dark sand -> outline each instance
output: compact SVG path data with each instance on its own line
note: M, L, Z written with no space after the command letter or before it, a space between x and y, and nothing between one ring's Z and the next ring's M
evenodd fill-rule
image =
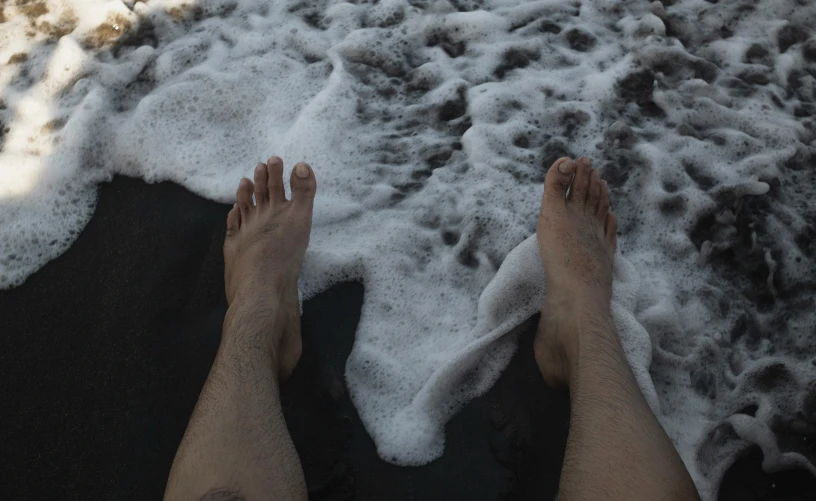
M2 499L160 499L173 456L217 348L224 312L222 246L226 206L204 200L171 183L148 185L138 180L119 178L101 188L99 204L93 219L70 250L12 291L0 291L0 328L5 342L0 357L3 410L0 419ZM343 376L344 362L351 349L363 295L362 284L339 285L303 305L304 355L292 378L283 387L283 402L289 428L302 459L311 499L406 500L550 500L557 488L569 420L568 395L546 387L532 359L532 323L521 337L520 349L499 381L486 395L471 402L448 424L445 456L422 468L399 468L380 461L346 393ZM816 500L816 480L803 471L763 474L760 468L761 455L755 451L732 467L723 484L720 500Z

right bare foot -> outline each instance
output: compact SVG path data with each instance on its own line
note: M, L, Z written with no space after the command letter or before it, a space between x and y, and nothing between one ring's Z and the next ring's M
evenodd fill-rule
M312 169L305 163L296 164L291 176L292 200L286 201L282 177L283 163L279 157L271 157L266 164L260 163L255 170L255 183L245 178L241 180L236 194L237 202L227 217L227 234L224 245L226 295L229 307L225 321L223 339L244 343L248 341L269 351L280 381L288 378L298 361L301 353L300 316L297 289L297 282L301 264L309 241L313 203L316 190L316 181Z
M557 160L547 172L537 231L537 237L547 282L547 293L534 346L535 357L546 382L553 386L562 386L569 383L584 335L614 335L611 319L610 306L612 283L612 265L616 249L617 220L610 210L609 193L606 181L601 180L599 171L592 168L589 158L581 157L577 162L565 157Z

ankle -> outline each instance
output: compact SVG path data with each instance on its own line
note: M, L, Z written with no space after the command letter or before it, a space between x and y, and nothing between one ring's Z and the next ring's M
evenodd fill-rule
M222 329L222 344L229 343L244 346L246 350L255 347L269 347L273 329L281 308L279 296L243 296L239 294L230 305L225 316Z
M569 301L550 296L544 303L537 336L534 345L534 353L537 361L544 364L546 372L554 381L571 386L572 381L578 370L578 366L588 355L591 360L599 351L615 351L620 349L615 328L608 306L605 308L594 303L580 300L573 296L568 296Z
M583 293L555 294L548 294L541 309L542 313L564 325L573 337L580 337L603 331L615 332L611 312L610 303L602 293Z
M578 380L583 378L589 372L594 372L593 367L598 366L608 367L619 364L622 359L626 364L624 353L616 330L610 314L606 317L598 316L584 319L576 333L576 348L568 371L570 393L573 393L578 385Z
M611 301L611 287L604 286L601 280L597 283L574 280L564 283L553 280L547 283L547 296L544 303L557 304L562 307L568 307L572 312L581 314L588 313L595 317L601 314L609 314Z

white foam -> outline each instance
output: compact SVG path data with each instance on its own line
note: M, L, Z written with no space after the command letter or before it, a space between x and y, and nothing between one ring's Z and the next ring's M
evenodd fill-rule
M514 338L503 335L538 309L543 288L532 242L545 168L559 154L591 155L613 187L612 204L622 223L613 312L637 380L682 455L705 499L714 499L721 476L737 454L753 442L763 447L768 469L807 462L802 453L774 441L811 404L814 315L803 292L814 279L813 250L806 241L813 212L807 167L814 137L811 119L815 69L802 38L785 19L813 26L816 8L790 0L709 4L695 0L660 3L599 1L383 1L373 5L338 2L227 0L127 2L78 0L47 0L45 14L4 3L5 23L0 24L0 61L16 61L0 66L0 125L4 130L0 163L0 287L13 287L66 249L93 215L97 184L121 173L154 182L172 180L203 196L224 202L233 201L237 180L272 153L284 157L288 168L301 159L314 165L320 184L312 239L300 282L307 298L342 280L362 279L367 293L347 375L351 395L383 458L401 464L422 464L443 454L443 423L464 403L490 386L514 352ZM777 295L773 305L758 312L754 291ZM730 267L720 264L730 251L739 262ZM770 277L752 278L753 268L766 270ZM790 304L790 320L779 323ZM756 404L755 416L741 410Z

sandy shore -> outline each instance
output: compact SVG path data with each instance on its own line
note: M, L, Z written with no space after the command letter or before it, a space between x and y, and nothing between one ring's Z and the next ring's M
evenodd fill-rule
M148 185L138 180L118 178L102 187L96 214L74 245L16 289L0 292L0 323L6 344L0 355L4 409L0 418L4 499L159 499L177 446L217 348L224 313L222 245L224 220L228 207L198 197L173 184ZM361 284L343 284L304 304L304 355L293 376L283 389L286 419L303 462L311 499L444 500L552 499L557 487L569 419L568 395L547 388L537 371L531 354L532 332L528 329L511 364L490 392L467 405L448 425L446 452L441 459L421 468L398 468L380 460L348 397L343 380L344 362L351 349L363 297ZM761 473L759 454L753 454L733 466L723 484L720 500L816 500L816 480L805 473L787 472L771 475Z

